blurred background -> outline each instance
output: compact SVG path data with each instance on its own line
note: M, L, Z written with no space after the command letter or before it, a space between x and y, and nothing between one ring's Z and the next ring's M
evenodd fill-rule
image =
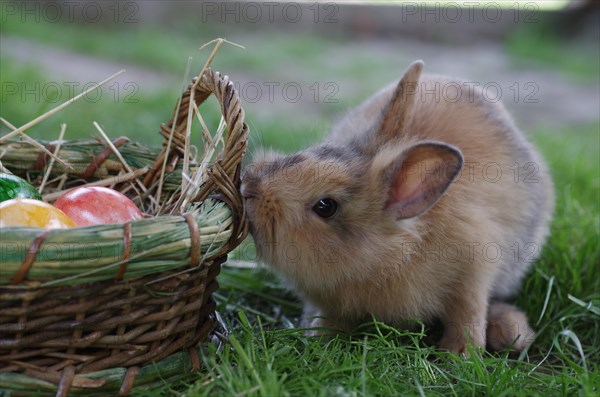
M534 134L591 130L597 137L600 102L599 58L600 14L595 1L475 1L272 2L188 1L3 1L1 5L0 45L1 116L18 127L123 68L128 72L28 131L33 137L51 140L58 136L60 123L67 122L66 139L89 137L96 132L91 122L98 121L110 137L124 136L159 146L158 124L168 120L181 90L188 57L193 57L191 75L198 74L213 48L198 48L219 36L246 48L223 44L211 67L231 76L241 95L251 129L251 151L258 146L272 146L290 152L317 141L340 116L385 85L400 78L410 61L424 59L427 72L461 77L474 86L483 86L490 101L502 100L522 128ZM9 130L2 125L2 135ZM207 112L217 115L216 108Z

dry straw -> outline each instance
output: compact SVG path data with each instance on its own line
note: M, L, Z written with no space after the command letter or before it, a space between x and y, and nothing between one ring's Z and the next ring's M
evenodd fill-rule
M165 139L162 149L152 149L124 138L109 140L99 125L95 124L102 138L85 140L31 143L31 138L19 141L10 140L44 118L39 117L1 138L0 160L3 167L43 188L43 197L50 202L72 186L84 184L111 186L129 195L149 217L121 225L106 225L50 231L22 227L0 228L0 389L10 391L10 396L49 395L127 395L136 387L148 388L186 376L200 367L199 350L208 339L215 325L213 292L218 288L216 277L226 256L247 234L246 218L239 190L239 176L242 158L247 146L248 130L238 96L229 78L211 70L207 64L179 99L171 122L161 125L160 132ZM221 126L213 135L209 133L197 108L213 93L223 115ZM191 123L194 118L200 121L204 143L199 157L192 156Z

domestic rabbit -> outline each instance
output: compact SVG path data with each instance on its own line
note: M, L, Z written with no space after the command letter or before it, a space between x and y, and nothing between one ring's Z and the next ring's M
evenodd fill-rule
M245 170L241 187L259 257L281 275L306 303L307 313L315 316L312 326L332 325L342 330L349 330L374 315L379 320L399 326L414 318L427 322L439 319L445 328L439 347L455 353L466 353L466 343L497 350L510 348L520 351L530 344L535 334L520 309L504 302L518 291L525 273L539 254L548 232L554 204L553 186L546 166L534 148L517 128L501 104L487 99L481 90L458 79L422 74L423 62L415 61L399 82L383 89L347 115L324 142L294 154L263 153Z

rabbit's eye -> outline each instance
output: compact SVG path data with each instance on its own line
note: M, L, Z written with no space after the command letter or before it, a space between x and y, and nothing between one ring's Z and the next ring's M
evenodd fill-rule
M339 206L337 202L330 198L323 198L318 201L313 207L313 211L319 216L326 219L332 217L337 214Z

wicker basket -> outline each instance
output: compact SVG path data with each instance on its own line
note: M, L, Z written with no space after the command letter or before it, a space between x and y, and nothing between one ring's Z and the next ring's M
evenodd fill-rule
M162 149L152 150L122 138L112 141L131 168L148 195L157 192L163 201L181 204L182 197L193 198L184 211L162 215L166 210L164 205L159 215L122 225L104 225L85 228L42 231L30 228L0 228L0 394L12 395L128 395L134 387L147 388L178 379L200 368L199 349L215 327L215 304L211 295L218 287L216 277L226 256L247 234L246 218L238 186L241 160L246 148L248 131L239 99L228 77L206 68L201 78L184 92L169 124L160 126L165 142ZM182 168L186 129L191 99L200 106L211 94L217 98L227 127L226 137L216 160L208 165L187 158L191 170L202 171L202 181L192 193L181 190ZM72 169L55 162L53 174L66 175L67 185L114 177L115 181L128 173L110 146L90 140L64 142L59 157L70 152ZM31 145L9 140L0 145L0 156L5 167L19 176L40 180L48 159L41 150L31 156ZM75 244L90 244L91 251L68 249ZM116 188L131 187L131 181L123 181ZM160 177L165 166L167 175Z

